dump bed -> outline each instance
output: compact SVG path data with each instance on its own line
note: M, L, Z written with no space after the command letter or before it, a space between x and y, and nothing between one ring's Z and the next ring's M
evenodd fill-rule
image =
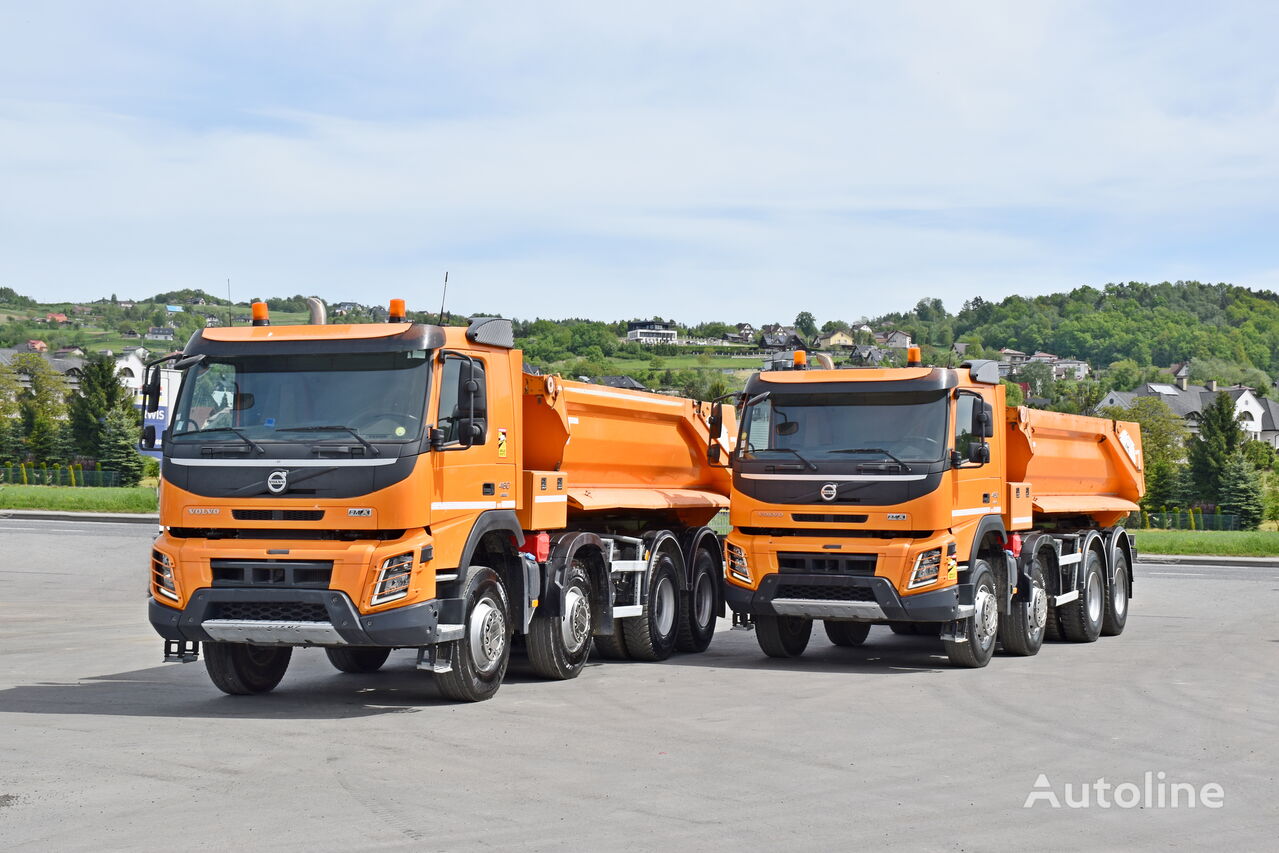
M1026 483L1031 485L1033 509L1036 516L1091 516L1102 526L1109 526L1127 513L1138 509L1138 501L1144 493L1144 483L1140 425L1135 423L1010 406L1007 418L1007 478L1009 483Z
M708 518L727 505L732 481L728 469L708 464L710 405L688 399L563 380L553 376L526 376L524 404L524 468L566 473L570 511L605 512L617 509L676 510ZM724 436L736 435L732 410L726 410ZM728 438L724 438L723 457L727 463Z

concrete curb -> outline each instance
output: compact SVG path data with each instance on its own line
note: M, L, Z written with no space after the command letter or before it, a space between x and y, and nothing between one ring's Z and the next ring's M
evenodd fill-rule
M0 513L0 519L27 520L37 520L116 523L159 524L159 513L118 513L7 509L2 509Z
M1139 552L1137 559L1137 563L1151 563L1174 564L1193 566L1213 566L1217 567L1234 566L1245 566L1279 568L1279 557L1254 557L1190 555L1148 554Z

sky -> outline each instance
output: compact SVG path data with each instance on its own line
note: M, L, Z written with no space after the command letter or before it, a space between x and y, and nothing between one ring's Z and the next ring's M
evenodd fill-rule
M190 287L237 299L299 293L372 304L403 296L415 308L436 310L446 269L451 311L521 317L620 319L658 315L686 322L790 322L799 311L844 321L912 308L920 298L940 298L952 312L973 296L996 299L1123 281L1198 280L1279 289L1279 4L1213 2L646 2L270 2L43 2L0 5L0 284L44 301L143 296Z

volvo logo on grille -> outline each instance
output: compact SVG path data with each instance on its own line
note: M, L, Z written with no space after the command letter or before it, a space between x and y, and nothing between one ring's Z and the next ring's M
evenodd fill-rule
M827 501L833 501L837 496L837 486L833 483L827 483L822 486L820 490L820 494L823 499Z
M283 492L287 489L288 483L288 472L283 470L278 470L271 473L267 479L267 487L270 492L274 494L278 494Z

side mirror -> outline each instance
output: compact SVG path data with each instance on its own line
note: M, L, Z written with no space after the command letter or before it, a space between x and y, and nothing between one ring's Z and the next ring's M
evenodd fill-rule
M141 444L144 449L150 450L154 449L156 442L156 428L154 424L147 424L143 430Z
M445 443L446 437L446 433L443 429L437 428L430 428L428 436L430 445L434 448L439 448Z
M254 407L255 402L255 398L253 394L248 392L236 392L233 401L233 410L238 411L245 411Z
M712 407L711 414L708 423L710 437L712 441L722 437L723 433L723 407L721 403L715 403Z
M989 438L994 435L993 408L990 403L983 401L978 401L973 410L972 427L971 431L974 436L982 438Z
M459 430L463 445L470 446L485 444L485 422L481 419L464 418L460 421Z
M158 411L161 391L161 376L159 368L153 368L143 387L144 406L147 413L152 413Z
M975 463L984 465L990 462L990 454L989 445L983 443L979 444L973 443L969 448L969 461Z
M722 452L721 446L713 441L707 448L707 457L708 463L714 465L719 463L721 458Z

